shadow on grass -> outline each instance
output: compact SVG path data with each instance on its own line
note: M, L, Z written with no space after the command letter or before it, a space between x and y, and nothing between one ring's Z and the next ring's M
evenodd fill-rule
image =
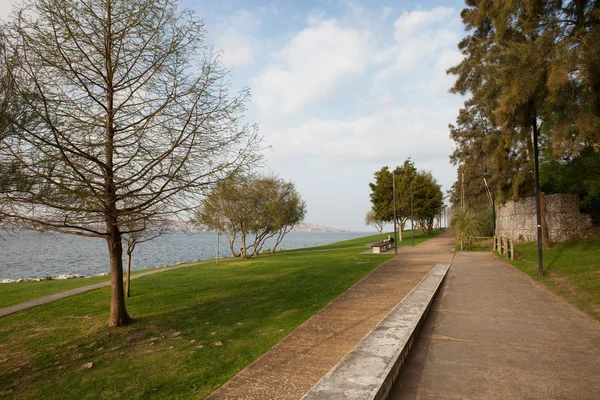
M107 328L109 289L102 289L68 298L4 318L0 322L0 354L9 354L0 373L0 387L13 389L19 398L86 398L92 394L104 398L159 398L168 397L203 398L378 265L391 257L374 258L357 254L354 250L341 250L327 255L293 254L231 263L226 267L207 264L144 277L132 282L132 297L127 300L127 307L135 322L129 326L113 329Z

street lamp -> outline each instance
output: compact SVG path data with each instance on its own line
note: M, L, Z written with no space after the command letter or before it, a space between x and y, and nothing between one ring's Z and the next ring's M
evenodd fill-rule
M414 247L414 219L413 200L413 185L416 183L413 181L412 180L410 186L410 190L411 202L410 200L411 208L411 221L412 239L412 247Z
M396 175L402 174L402 171L398 170L394 170L392 173L393 177L393 200L394 222L394 244L395 254L399 254L397 252L397 221L396 200L395 178Z

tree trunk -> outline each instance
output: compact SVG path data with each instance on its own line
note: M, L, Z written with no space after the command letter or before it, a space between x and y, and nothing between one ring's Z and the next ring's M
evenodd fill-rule
M111 291L109 326L112 327L122 326L132 321L126 310L123 283L122 241L119 229L115 222L110 225L110 234L107 239L109 251L110 263Z
M106 160L105 173L105 204L106 226L108 235L107 240L109 250L111 282L111 293L109 327L124 326L132 320L126 310L123 283L122 237L118 223L116 188L114 176L114 149L115 144L114 111L114 97L113 76L112 53L113 49L112 36L111 4L108 2L106 25L107 29L105 43L105 66L107 75L106 80L107 91L106 96L106 130L105 153Z
M131 269L132 253L128 251L127 254L128 258L127 267L126 282L125 295L128 299L130 296L130 279Z
M218 229L217 232L217 240L216 257L216 265L220 264L219 263L219 259L220 255L219 256L220 248L220 229Z
M398 225L399 227L399 237L398 241L401 242L403 239L402 233L404 229L406 221L400 220Z
M241 239L241 244L240 255L242 259L247 259L247 258L246 237L244 232L242 230Z
M544 192L540 192L541 214L542 236L542 244L544 249L547 250L551 249L551 243L550 241L546 217L547 215L545 196Z

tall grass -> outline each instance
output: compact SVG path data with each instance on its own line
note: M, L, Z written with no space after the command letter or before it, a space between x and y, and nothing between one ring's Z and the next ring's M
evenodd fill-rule
M452 217L451 226L456 237L461 243L461 251L463 242L467 237L490 236L492 232L492 224L491 209L487 208L479 209L469 206L465 207L455 207L452 211Z

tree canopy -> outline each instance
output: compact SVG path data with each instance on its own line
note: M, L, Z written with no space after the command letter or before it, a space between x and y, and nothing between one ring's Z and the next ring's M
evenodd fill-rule
M424 226L428 227L429 233L433 225L433 220L442 210L442 195L441 188L430 173L419 171L415 168L414 164L409 158L392 172L386 165L374 174L375 182L369 183L371 191L370 197L373 211L376 219L392 223L394 219L393 182L395 178L396 196L396 214L400 235L399 240L402 240L402 232L406 223L411 217L412 210L416 219L422 221ZM413 193L413 207L411 211L411 184Z
M249 176L243 176L239 175L220 183L209 193L195 217L194 223L203 227L218 230L226 235L233 256L245 259L258 255L261 251L266 240L275 237L275 243L272 250L274 252L283 239L297 224L303 220L306 212L306 205L292 183L276 177L267 177L255 175Z
M586 164L591 168L595 164L589 154L600 151L600 2L588 0L557 2L530 0L515 2L469 1L461 16L468 35L457 45L466 58L447 72L456 76L456 82L450 91L470 96L458 116L456 125L450 125L450 133L457 146L451 158L452 163L460 165L459 180L465 175L465 188L472 203L484 202L483 175L490 175L492 186L501 201L533 195L533 155L531 133L533 126L540 131L541 164L542 176L558 165ZM542 189L549 191L558 190L556 185L545 184ZM457 181L454 191L461 185Z

